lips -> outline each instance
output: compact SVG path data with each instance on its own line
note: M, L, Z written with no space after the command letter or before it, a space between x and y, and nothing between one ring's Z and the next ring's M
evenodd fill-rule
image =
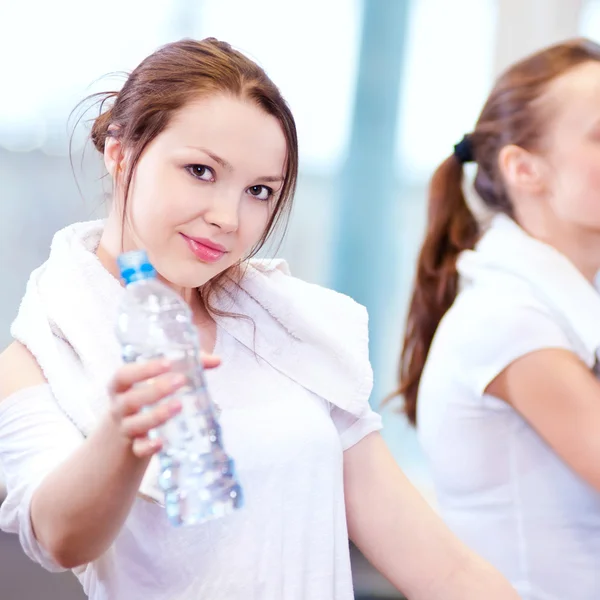
M190 249L196 258L202 262L209 263L215 263L221 259L228 252L225 247L210 240L203 238L199 238L188 236L181 234Z

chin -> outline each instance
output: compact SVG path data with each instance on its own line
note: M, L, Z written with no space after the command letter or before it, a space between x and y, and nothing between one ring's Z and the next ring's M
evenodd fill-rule
M183 288L187 289L200 288L224 271L224 268L219 269L216 265L214 266L205 265L196 263L192 268L188 266L178 269L164 269L164 271L159 271L162 277L172 285L177 288Z

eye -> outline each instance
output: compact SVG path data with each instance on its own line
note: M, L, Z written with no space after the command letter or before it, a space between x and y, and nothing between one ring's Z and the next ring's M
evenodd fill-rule
M255 185L248 188L247 192L254 197L259 200L263 200L264 201L268 200L272 197L273 193L272 189L266 186L262 185Z
M214 173L211 168L204 165L196 164L192 164L185 167L188 172L195 178L204 181L214 181Z

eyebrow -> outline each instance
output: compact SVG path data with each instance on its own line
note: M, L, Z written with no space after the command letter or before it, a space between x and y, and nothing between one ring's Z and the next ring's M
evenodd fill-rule
M284 178L281 176L265 176L263 177L258 177L257 179L258 181L262 181L274 183L283 182Z
M208 156L223 168L229 171L234 171L233 165L223 158L217 155L211 151L206 148L202 147L192 146L186 146L191 149L198 150L204 153ZM265 176L256 178L257 181L273 182L275 183L284 181L284 177L280 176Z
M188 148L201 151L207 155L218 164L222 167L227 170L233 170L233 166L226 160L220 157L209 150L207 148L194 146L187 146Z

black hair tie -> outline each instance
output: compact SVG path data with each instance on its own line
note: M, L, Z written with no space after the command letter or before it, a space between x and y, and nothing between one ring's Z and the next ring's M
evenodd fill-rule
M462 165L475 160L473 152L473 146L471 136L467 134L462 139L459 143L454 146L454 154Z

